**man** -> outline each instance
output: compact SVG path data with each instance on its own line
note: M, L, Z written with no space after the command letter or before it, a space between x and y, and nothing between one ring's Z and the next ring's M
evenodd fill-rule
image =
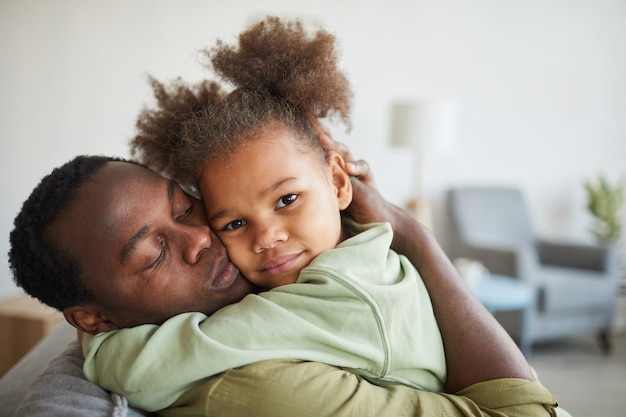
M11 237L10 261L17 282L30 294L63 312L70 323L83 331L95 333L145 322L160 323L174 314L187 311L200 311L210 314L223 306L239 300L254 289L231 264L222 245L208 228L201 203L189 197L174 183L136 164L98 157L79 157L53 172L35 189L18 216ZM401 210L385 202L376 191L355 178L352 214L361 222L390 220L396 232L394 248L408 256L420 271L429 290L445 344L449 378L445 388L456 395L426 393L399 386L384 388L374 386L346 371L322 364L294 361L271 361L254 364L228 372L208 381L202 391L192 393L177 404L180 408L201 406L213 415L298 416L407 414L416 416L437 414L454 416L489 415L491 408L507 415L554 415L555 399L534 379L530 368L513 342L457 278L453 268L431 235ZM351 174L367 174L366 170L355 166Z

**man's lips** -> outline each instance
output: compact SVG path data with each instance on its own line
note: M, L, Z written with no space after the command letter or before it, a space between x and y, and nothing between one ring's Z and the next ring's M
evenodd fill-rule
M234 282L235 282L240 273L240 271L231 262L227 262L226 266L216 277L211 284L211 288L220 289L228 287Z
M293 268L297 260L301 255L301 253L295 253L297 254L292 254L280 256L272 259L264 263L259 270L260 272L271 275L277 275L289 270L289 269Z

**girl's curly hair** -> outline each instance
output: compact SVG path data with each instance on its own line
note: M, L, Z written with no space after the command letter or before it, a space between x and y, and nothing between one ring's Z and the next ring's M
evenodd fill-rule
M158 173L176 179L183 185L190 186L196 181L185 159L180 160L184 153L184 147L183 133L185 122L207 108L214 108L227 94L217 82L204 80L194 85L187 84L179 77L167 86L150 76L149 80L156 100L157 107L152 109L147 107L142 110L136 122L137 134L130 144L132 157L143 162Z
M138 134L131 142L133 156L163 174L179 181L183 186L194 189L201 165L208 159L226 156L246 140L254 139L257 133L269 124L279 122L291 129L306 144L319 147L317 137L320 132L318 118L337 117L350 129L351 90L347 79L338 67L338 59L334 36L321 29L309 36L300 21L283 21L275 17L268 17L239 35L238 44L230 46L218 40L215 47L202 51L208 61L205 65L233 89L227 95L219 83L206 81L191 86L178 79L168 88L152 78L151 82L157 102L157 109L144 109L137 122Z
M300 21L284 22L275 17L270 17L240 34L238 47L226 45L220 40L212 50L205 50L205 54L210 58L213 68L220 77L237 87L258 91L266 91L281 98L298 109L310 113L319 118L327 117L330 112L336 112L346 124L350 125L351 94L348 81L338 67L338 60L334 36L321 29L309 37Z

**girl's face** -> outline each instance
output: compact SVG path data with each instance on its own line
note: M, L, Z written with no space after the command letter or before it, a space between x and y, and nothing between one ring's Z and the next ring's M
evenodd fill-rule
M300 272L311 260L322 252L336 246L342 237L340 211L348 206L353 195L349 178L345 172L343 159L337 154L330 155L326 161L314 150L304 150L295 137L293 132L281 124L273 124L262 131L260 137L243 143L238 150L229 157L219 160L209 160L204 164L199 185L206 208L209 223L226 246L231 260L250 281L259 286L270 288L295 282Z

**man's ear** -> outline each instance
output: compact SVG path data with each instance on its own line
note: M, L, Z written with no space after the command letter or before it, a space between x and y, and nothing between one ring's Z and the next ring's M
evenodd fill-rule
M346 209L352 201L352 184L349 177L345 169L345 161L342 156L335 152L330 152L327 158L329 165L330 163L333 184L336 190L339 209L342 210Z
M93 305L81 305L79 306L72 306L63 310L63 313L67 321L76 328L86 333L93 334L114 330L119 327L110 321Z

